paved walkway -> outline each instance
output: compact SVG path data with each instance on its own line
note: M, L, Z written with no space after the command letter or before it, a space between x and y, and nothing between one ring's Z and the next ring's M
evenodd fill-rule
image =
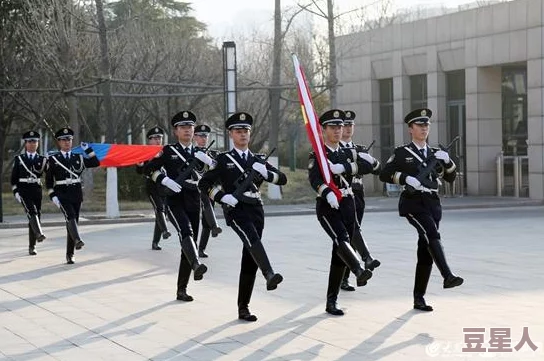
M411 309L416 235L411 227L394 212L367 212L364 222L365 235L373 253L383 263L366 286L340 294L339 304L347 313L341 318L324 313L330 243L313 215L268 217L263 237L274 268L283 274L285 280L274 292L266 291L263 277L259 275L250 307L260 319L253 324L236 320L236 295L241 243L231 230L227 229L209 244L208 272L201 282L190 281L188 292L196 298L189 303L175 301L175 287L179 257L179 242L174 238L162 241L163 251L150 251L151 223L85 224L80 227L87 246L76 253L76 265L64 265L65 229L61 226L47 226L47 240L38 245L38 256L32 257L26 253L27 236L25 228L0 228L0 360L51 361L118 360L122 361L159 360L183 361L242 360L334 360L349 361L370 360L401 361L502 359L519 361L544 360L544 269L543 262L544 206L474 208L484 204L477 202L460 209L446 209L441 231L451 268L466 279L464 286L450 290L442 290L440 273L434 270L426 299L436 310L431 313L422 313ZM524 326L537 349L533 351L526 343L519 351L467 353L463 327L481 327L484 351L488 350L491 332L510 332L508 348L516 346L522 338Z

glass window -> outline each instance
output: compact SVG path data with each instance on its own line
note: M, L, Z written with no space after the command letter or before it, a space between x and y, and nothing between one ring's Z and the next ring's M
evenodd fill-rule
M465 70L460 70L458 71L453 71L446 74L447 98L448 101L462 100L463 102L465 99Z
M394 140L394 129L393 122L394 124L393 97L393 78L379 80L380 108L380 144L381 156L383 160L388 159L391 155L395 147Z
M410 76L410 82L411 110L422 108L427 108L427 74L423 74L419 75Z
M517 155L527 155L527 140L528 136L527 117L527 83L526 79L527 73L526 67L520 68L515 68L503 67L502 72L502 122L503 148L504 154L508 156Z

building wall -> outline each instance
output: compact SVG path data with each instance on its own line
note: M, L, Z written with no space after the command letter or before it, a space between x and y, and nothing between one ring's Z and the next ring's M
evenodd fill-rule
M399 145L407 141L407 130L402 118L410 109L410 96L409 75L427 74L428 107L433 110L430 144L444 141L446 137L446 91L445 72L465 69L466 117L467 195L497 195L496 159L502 148L501 68L508 65L519 64L527 67L528 91L528 118L529 194L531 198L544 199L544 44L544 6L542 0L517 0L403 24L398 24L362 33L351 34L337 38L338 78L341 85L338 91L339 108L354 110L357 114L356 141L367 145L374 139L379 140L379 97L377 93L377 83L379 79L393 78L394 90L395 140ZM369 191L382 189L381 183L367 176L366 185Z

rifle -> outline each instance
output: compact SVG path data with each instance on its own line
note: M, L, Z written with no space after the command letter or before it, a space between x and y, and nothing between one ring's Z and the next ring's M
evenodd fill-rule
M423 187L430 189L438 189L438 181L435 179L438 177L431 177L436 172L435 168L439 160L435 157L433 153L426 158L418 167L418 174L414 177L420 182ZM440 149L446 152L461 138L458 134L445 148L442 144L439 144ZM406 189L411 192L415 191L412 186L407 185Z
M255 198L244 195L245 192L248 191L253 184L255 178L259 173L251 167L246 169L242 175L235 181L236 188L232 195L241 202L251 204L259 204L262 200L259 198ZM265 164L269 157L275 152L276 148L273 148L269 153L264 159Z
M373 140L368 146L364 146L364 145L356 147L357 148L357 152L361 152L368 153L375 143L376 141L377 140Z
M200 160L195 157L190 162L186 160L182 167L180 167L180 171L177 177L174 179L176 183L180 184L184 188L192 190L197 190L197 184L189 181L191 177L193 171L199 164ZM166 187L165 192L166 196L171 196L176 193ZM215 142L213 139L212 142L202 152L207 153L210 148Z

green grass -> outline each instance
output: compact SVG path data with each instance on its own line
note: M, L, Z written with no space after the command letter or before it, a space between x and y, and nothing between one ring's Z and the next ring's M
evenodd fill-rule
M295 171L291 171L287 168L283 169L288 179L287 185L282 186L282 200L271 200L267 198L267 183L264 183L261 189L264 204L295 204L312 203L315 199L315 193L311 188L307 178L307 169L298 169ZM105 182L106 178L104 169L93 169L94 186L92 193L84 196L84 201L82 205L82 211L91 212L105 212L106 206L105 198L106 194ZM129 200L119 199L119 207L121 211L141 210L150 209L151 206L145 195L139 192L137 196L138 200ZM23 211L21 205L17 203L11 192L7 191L4 187L3 198L3 215L7 216L21 214ZM55 213L59 211L54 204L50 201L44 188L42 204L42 213Z

